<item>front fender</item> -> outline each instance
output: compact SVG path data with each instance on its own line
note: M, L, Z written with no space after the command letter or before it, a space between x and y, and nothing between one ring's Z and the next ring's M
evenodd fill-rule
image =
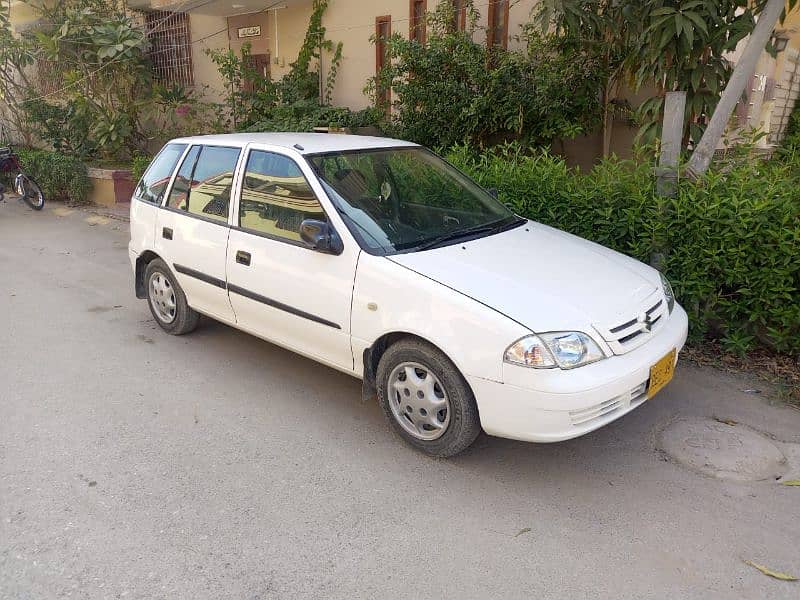
M498 381L502 381L502 359L505 349L516 340L530 333L528 329L491 308L471 298L385 258L363 253L358 264L353 293L351 327L356 368L363 371L363 362L358 359L380 339L390 334L401 333L419 337L442 350L463 374Z

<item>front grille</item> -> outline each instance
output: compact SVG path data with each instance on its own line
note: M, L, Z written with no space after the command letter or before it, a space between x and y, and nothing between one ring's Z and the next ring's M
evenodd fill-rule
M573 426L585 426L609 416L616 412L625 410L634 407L642 402L646 399L647 382L643 382L634 388L623 394L587 408L578 410L570 411L570 417Z
M615 324L609 328L597 325L594 326L611 348L614 354L623 354L643 344L650 338L652 333L658 330L663 324L664 319L668 314L668 309L664 300L660 298L644 304L645 308L638 315Z

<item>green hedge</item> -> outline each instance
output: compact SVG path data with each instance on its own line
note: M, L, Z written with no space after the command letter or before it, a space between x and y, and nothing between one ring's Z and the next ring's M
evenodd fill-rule
M92 183L88 176L87 169L83 162L76 158L58 152L32 149L18 149L20 157L25 172L39 183L47 200L62 200L74 204L87 204L92 188Z
M130 168L131 168L132 179L134 183L138 183L154 157L152 156L137 155L133 157Z
M651 165L614 159L606 160L584 175L568 169L563 160L545 153L529 155L518 146L509 145L489 154L476 155L464 146L453 149L448 158L487 187L498 188L500 198L522 215L595 241L648 263L655 246L668 248L664 270L674 286L677 298L690 315L690 332L693 340L720 339L727 350L741 354L757 345L793 355L800 355L800 155L766 162L751 160L735 166L724 173L712 171L701 183L682 181L677 198L664 200L655 194Z

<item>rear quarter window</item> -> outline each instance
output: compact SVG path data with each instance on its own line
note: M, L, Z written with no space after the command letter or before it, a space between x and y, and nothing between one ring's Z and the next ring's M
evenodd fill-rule
M177 163L187 146L186 144L167 144L154 159L139 182L133 195L136 199L160 205L165 190Z

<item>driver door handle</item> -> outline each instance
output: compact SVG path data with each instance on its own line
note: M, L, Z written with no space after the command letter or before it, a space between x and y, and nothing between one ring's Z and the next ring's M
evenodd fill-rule
M251 257L250 253L240 250L236 252L236 262L246 266L250 266L251 262Z

